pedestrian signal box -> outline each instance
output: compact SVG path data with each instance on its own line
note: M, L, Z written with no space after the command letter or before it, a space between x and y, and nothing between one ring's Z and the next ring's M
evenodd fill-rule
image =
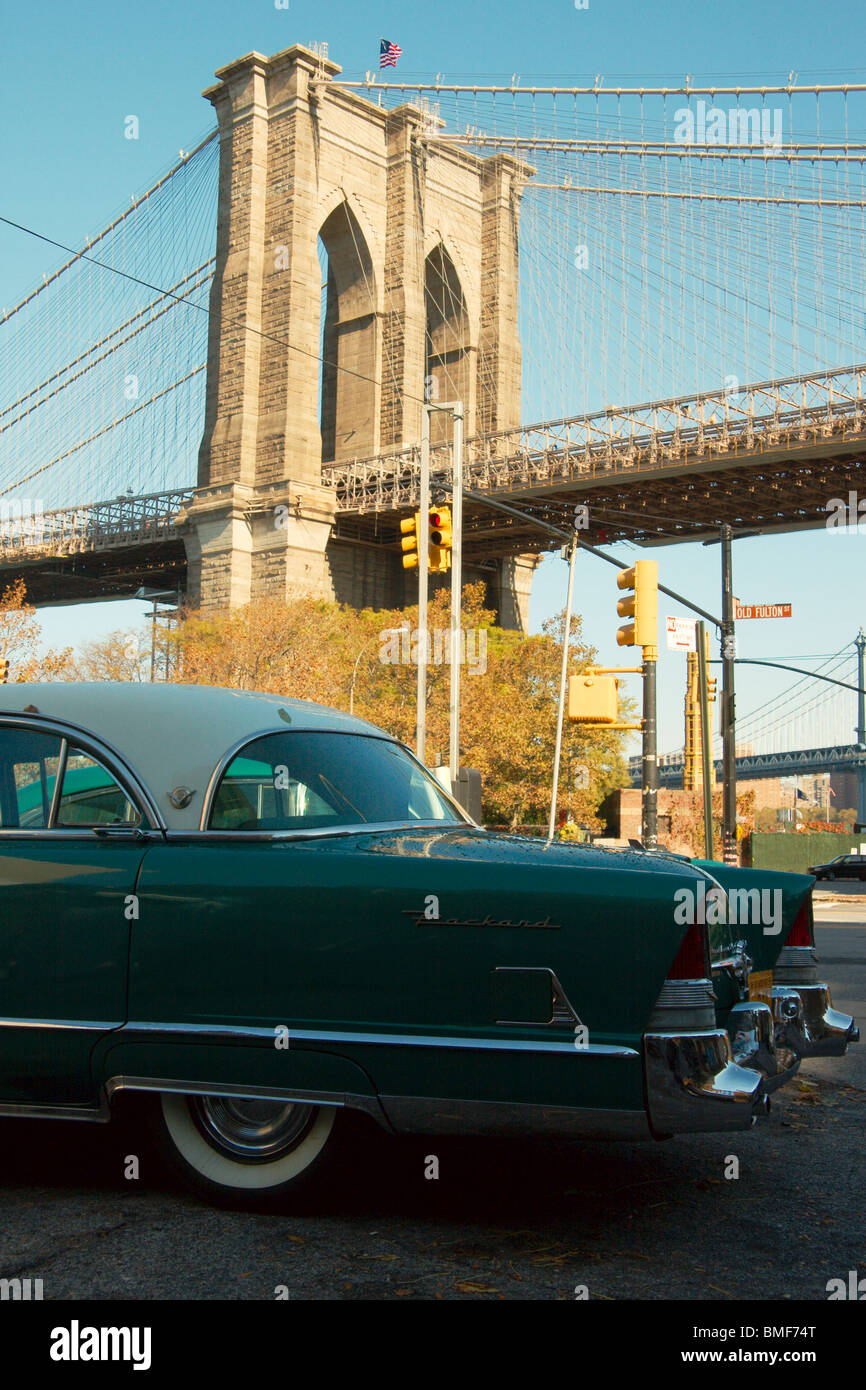
M617 724L618 720L618 682L613 675L594 675L580 674L569 677L568 702L568 716L571 721L601 725Z

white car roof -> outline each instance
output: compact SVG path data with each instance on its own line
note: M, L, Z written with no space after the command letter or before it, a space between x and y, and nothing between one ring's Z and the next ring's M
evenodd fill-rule
M62 721L87 732L113 749L149 792L169 829L191 830L199 827L205 794L213 772L229 750L261 733L312 730L389 736L370 723L318 704L265 693L196 685L107 682L56 682L0 685L0 715L25 713L37 724L39 717ZM189 805L178 809L169 799L170 792L181 786L195 790Z

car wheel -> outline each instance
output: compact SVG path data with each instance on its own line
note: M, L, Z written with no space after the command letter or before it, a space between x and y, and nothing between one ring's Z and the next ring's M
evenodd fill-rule
M160 1097L164 1131L175 1166L191 1186L211 1200L224 1200L247 1206L265 1204L308 1185L314 1171L319 1169L333 1138L337 1108L285 1101L230 1097L163 1093Z

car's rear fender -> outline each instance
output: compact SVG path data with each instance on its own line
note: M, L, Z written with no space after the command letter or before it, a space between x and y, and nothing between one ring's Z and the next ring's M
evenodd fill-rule
M814 883L812 876L765 869L752 869L704 860L692 861L694 865L707 871L726 892L729 905L728 919L729 935L737 936L746 943L746 951L754 971L772 970L785 943L798 912L811 893Z
M686 928L676 915L676 890L703 882L705 876L684 864L634 856L621 871L614 854L602 865L559 851L508 856L508 845L482 861L453 836L427 837L418 845L409 837L362 837L301 843L173 843L149 848L138 887L140 919L133 923L130 969L129 1023L146 1020L195 1025L202 1018L223 1026L237 1022L353 1032L432 1033L451 1039L480 1032L495 1037L547 1038L583 1022L594 1042L638 1047ZM499 1022L492 992L493 976L500 969L553 972L578 1018L553 1021L551 1028Z

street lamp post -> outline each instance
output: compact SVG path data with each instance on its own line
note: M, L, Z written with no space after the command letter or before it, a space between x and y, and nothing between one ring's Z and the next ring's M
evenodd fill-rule
M452 459L452 524L453 542L451 554L451 641L449 724L449 765L452 795L455 795L459 772L460 670L461 607L462 601L462 525L463 491L463 402L455 402L451 408L453 416Z
M451 492L452 500L451 610L449 642L450 672L449 717L449 773L452 791L456 786L459 769L460 644L461 638L463 468L464 410L462 400L433 404L425 403L422 408L421 462L419 496L421 527L419 550L419 639L416 720L416 750L420 761L425 762L426 724L426 683L429 642L427 632L430 481L430 417L433 412L450 413L453 419Z
M430 408L426 403L422 409L422 428L420 454L420 486L419 490L420 532L418 539L418 656L416 698L416 753L420 762L426 766L426 745L427 723L426 713L428 650L428 598L430 487Z
M552 841L556 826L556 814L565 702L567 688L570 639L570 629L574 582L575 563L578 547L576 538L567 550L563 548L563 558L567 556L569 564L567 595L564 623L559 702L558 707L551 799L548 828L548 842Z
M858 662L858 709L856 733L858 747L866 747L866 634L861 627L855 642ZM857 824L862 832L866 826L866 767L859 765L857 772Z
M736 863L738 859L736 832L736 777L735 652L735 605L732 586L732 527L724 523L721 528L722 588L722 752L723 776L722 855L724 862Z

